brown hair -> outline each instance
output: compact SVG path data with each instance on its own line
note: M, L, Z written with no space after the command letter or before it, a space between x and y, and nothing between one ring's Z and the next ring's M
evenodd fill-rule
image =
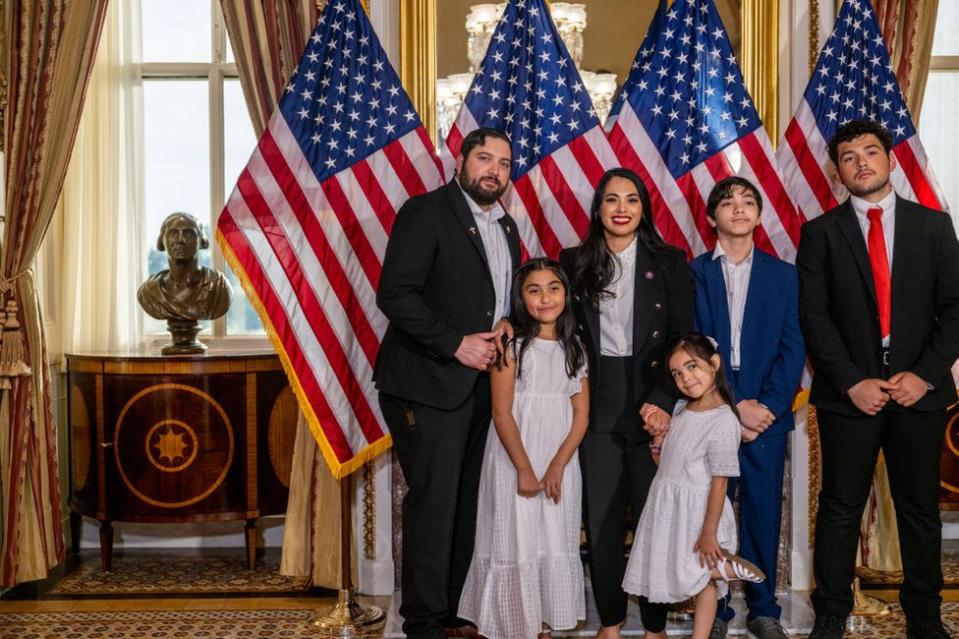
M711 364L711 357L719 354L711 339L700 333L690 332L675 338L668 347L667 363L677 351L684 351L696 359L700 359ZM738 419L739 415L731 388L725 374L725 369L720 360L720 365L715 370L715 386L724 402L729 406Z

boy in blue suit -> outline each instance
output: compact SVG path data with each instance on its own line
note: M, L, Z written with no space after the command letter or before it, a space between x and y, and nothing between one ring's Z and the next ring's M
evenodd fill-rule
M748 611L747 628L757 639L787 639L779 620L781 612L775 593L784 468L788 433L794 429L792 402L802 374L805 352L798 316L798 281L795 267L756 248L752 236L761 219L762 199L757 188L744 178L733 176L716 183L707 200L708 222L717 232L718 241L714 250L698 257L691 263L696 285L696 321L699 331L718 340L718 349L734 392L742 426L743 443L740 450L741 477L728 483L731 498L738 485L740 502L740 554L758 566L768 577L762 584L745 584ZM710 639L726 639L728 623L734 615L728 597L720 605Z

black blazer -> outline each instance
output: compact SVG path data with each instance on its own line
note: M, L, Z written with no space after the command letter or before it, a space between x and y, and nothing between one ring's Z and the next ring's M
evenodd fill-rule
M851 203L847 202L803 225L797 259L800 288L800 318L808 353L815 370L810 399L811 404L848 416L862 415L844 393L864 378L882 378L880 326L873 279L865 239ZM959 244L949 216L897 197L891 281L891 329L890 372L910 371L934 386L913 408L928 411L944 408L958 399L950 369L959 354Z
M388 242L377 294L377 304L390 322L380 347L374 371L378 391L444 410L452 409L465 401L474 384L479 371L461 365L453 356L465 335L488 330L502 317L502 309L495 309L495 293L483 243L467 201L459 186L454 181L431 192L409 199L399 211ZM498 221L505 230L514 270L519 261L519 234L514 220L507 214Z
M673 338L693 330L694 320L694 289L692 277L683 252L672 247L655 252L638 243L637 247L633 323L633 392L637 412L642 404L648 402L656 405L671 414L678 394L668 375L665 346ZM598 308L592 305L586 296L574 290L574 309L580 336L587 349L590 376L596 380L599 371L600 335L600 320ZM560 254L560 264L571 279L576 256L580 246L563 250ZM591 393L591 399L598 397L598 393Z

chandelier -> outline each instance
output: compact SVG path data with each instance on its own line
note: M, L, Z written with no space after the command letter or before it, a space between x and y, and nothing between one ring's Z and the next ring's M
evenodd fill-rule
M451 128L485 54L500 17L507 3L484 3L471 6L465 22L468 35L467 55L470 63L468 72L453 74L437 80L436 90L437 104L438 139L444 139ZM549 6L552 18L575 64L579 67L583 53L583 32L587 25L587 15L585 5L580 3L551 2ZM600 122L604 122L609 112L617 86L616 74L610 73L597 73L581 70L580 74Z

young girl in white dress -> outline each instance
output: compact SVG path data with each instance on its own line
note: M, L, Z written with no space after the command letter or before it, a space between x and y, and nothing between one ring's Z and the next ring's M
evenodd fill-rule
M493 427L489 432L481 473L474 554L460 600L458 616L475 623L479 634L490 639L523 639L548 638L550 629L570 629L585 617L584 573L578 547L581 518L581 477L576 450L587 429L589 404L584 350L578 339L571 307L568 279L554 260L533 259L518 268L513 283L514 338L507 344L501 363L491 371Z
M678 403L661 449L660 463L638 525L623 584L625 592L647 597L652 602L679 602L695 596L693 639L708 639L716 613L718 597L724 597L730 580L764 581L764 575L756 566L733 554L737 546L736 524L732 507L727 497L727 478L739 475L738 449L741 436L741 426L715 344L708 338L696 332L681 336L669 351L668 369L673 381L686 400ZM667 634L646 632L646 639L665 639Z

